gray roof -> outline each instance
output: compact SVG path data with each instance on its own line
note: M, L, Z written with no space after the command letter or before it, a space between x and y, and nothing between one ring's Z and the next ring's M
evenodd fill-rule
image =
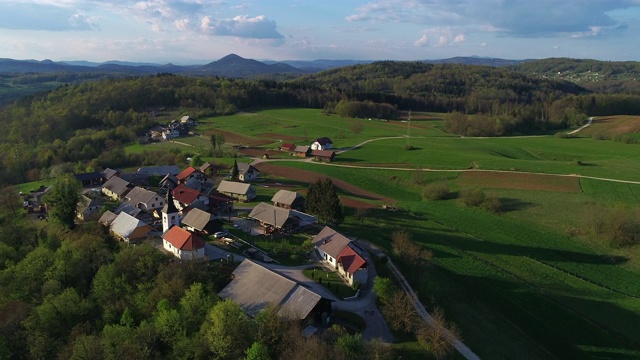
M180 168L175 165L168 165L166 166L154 166L142 167L137 170L138 173L150 174L153 175L164 176L168 174L176 175L180 173Z
M310 147L311 146L305 146L299 145L295 147L294 152L301 152L305 153L309 151Z
M115 210L114 213L117 215L123 212L135 217L142 211L141 209L129 203L123 202L125 203L121 203Z
M299 193L287 190L281 189L272 197L271 201L274 203L279 203L283 204L292 205L296 199L302 197Z
M198 230L203 230L207 225L210 221L214 219L214 215L200 209L194 208L187 213L182 220L182 223L186 225L194 228Z
M107 212L103 213L99 220L99 224L100 223L106 226L106 225L110 225L117 216L116 214L110 211L105 211Z
M259 173L259 171L253 166L247 163L239 163L237 164L238 166L239 174L245 175L246 174L251 171L253 171Z
M82 195L77 205L77 212L81 214L83 213L91 207L101 206L100 205L100 203L96 200L88 197L84 195Z
M102 187L107 189L121 197L123 195L129 190L129 182L117 176L112 176Z
M217 191L237 194L247 194L252 184L246 183L237 182L222 180L218 186Z
M254 316L271 304L281 306L277 315L305 319L322 298L320 295L305 287L293 280L273 270L268 269L247 259L245 259L236 269L233 273L233 279L219 294L222 298L229 299L241 306L248 315Z
M111 168L107 168L103 171L105 179L109 179L114 176L121 172L120 170L116 170Z
M313 244L320 249L334 258L336 258L345 247L348 246L351 241L347 238L333 229L327 226L321 230L322 231L313 237Z
M278 207L265 203L258 203L252 210L249 215L249 217L257 220L263 223L269 224L279 228L283 227L285 223L289 218L290 214L290 210Z
M197 177L193 177L186 181L185 186L195 190L200 191L202 187L201 181L196 178Z
M140 203L147 204L153 202L155 197L158 197L158 202L163 198L155 192L145 189L141 187L135 187L125 196L128 202L135 206Z
M146 226L147 224L140 220L130 215L125 212L121 212L111 223L110 227L112 232L121 237L125 239L128 238L135 229L142 226Z

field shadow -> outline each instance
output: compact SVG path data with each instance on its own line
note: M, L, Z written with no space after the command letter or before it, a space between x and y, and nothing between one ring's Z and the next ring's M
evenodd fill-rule
M462 237L458 237L450 246L454 246L464 251L474 252L486 254L525 256L539 261L563 263L569 262L600 265L619 265L628 262L629 258L624 256L618 256L590 254L567 250L553 249L523 245L499 243Z
M522 210L533 207L538 206L537 204L531 202L523 201L519 199L513 198L500 198L502 203L504 212L510 212L515 211Z
M639 346L640 316L636 313L611 303L587 298L588 292L568 296L555 293L549 293L539 288L538 284L516 277L511 280L505 280L492 277L462 274L438 267L436 271L443 275L450 287L454 287L463 293L458 295L460 303L467 307L467 302L473 302L472 308L478 308L488 316L495 317L495 323L478 322L473 324L475 331L495 340L482 347L480 354L488 352L503 358L518 357L510 352L522 353L534 349L544 358L571 359L595 358L600 359L637 359ZM509 343L512 339L518 339L517 343Z

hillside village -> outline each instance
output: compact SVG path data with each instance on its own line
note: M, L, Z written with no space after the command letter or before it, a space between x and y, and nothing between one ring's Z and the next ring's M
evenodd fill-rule
M224 299L230 299L242 307L251 317L272 304L279 306L281 315L288 318L292 316L306 324L304 335L308 336L331 325L332 308L350 308L349 300L356 304L370 297L375 273L369 255L361 243L351 239L332 228L318 223L316 217L305 212L305 198L301 193L284 189L277 190L269 202L260 202L251 207L243 206L256 198L256 185L264 180L259 170L249 163L237 162L237 175L233 179L233 170L206 162L199 167L189 166L181 170L178 166L146 166L131 172L108 168L100 172L80 173L73 176L83 185L83 193L77 207L77 221L98 221L116 239L125 244L132 245L147 243L179 261L216 262L241 263L233 273L232 281L218 294ZM322 268L324 272L334 273L345 286L353 289L353 295L348 298L341 297L322 285L322 278L317 279L318 283L305 277L300 269L295 273L285 271L272 254L254 245L253 238L268 237L276 241L284 241L291 235L303 236L311 246L300 263L310 269ZM315 139L310 145L282 144L278 150L295 157L313 156L314 161L332 161L335 157L332 141L326 137ZM41 189L25 197L25 207L45 218L48 206L41 201L49 189ZM380 338L391 341L391 335L374 303L367 313L376 314L378 325L368 329L367 339ZM161 135L154 135L154 141L168 141L181 135L171 135L172 130L162 130ZM170 124L184 124L188 117L183 118Z

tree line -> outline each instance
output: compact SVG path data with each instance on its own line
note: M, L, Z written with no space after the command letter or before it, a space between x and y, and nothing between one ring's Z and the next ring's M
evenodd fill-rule
M0 167L7 169L0 174L0 182L15 183L45 177L54 167L79 165L87 169L130 163L137 160L121 156L124 144L130 143L158 123L153 110L162 107L187 110L196 117L232 114L239 110L274 106L316 108L347 117L378 117L395 119L399 109L458 113L447 120L447 130L463 135L494 136L535 133L577 125L587 116L640 113L640 95L590 93L587 89L568 82L530 77L504 68L388 61L335 69L286 81L269 79L251 80L226 79L215 77L191 77L163 74L125 78L110 78L74 85L65 85L53 91L25 97L0 109L0 122L6 129L0 133Z

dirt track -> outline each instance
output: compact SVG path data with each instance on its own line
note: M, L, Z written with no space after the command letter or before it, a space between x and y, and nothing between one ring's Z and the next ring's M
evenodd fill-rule
M308 183L312 183L321 178L328 177L325 175L307 170L295 169L278 165L271 163L264 162L256 164L256 168L262 173L268 174L272 176L285 178ZM336 186L354 197L370 200L377 200L386 203L394 203L394 200L365 190L339 179L329 177ZM357 199L342 197L341 200L344 206L359 208L373 208L377 206L365 201L358 201Z

